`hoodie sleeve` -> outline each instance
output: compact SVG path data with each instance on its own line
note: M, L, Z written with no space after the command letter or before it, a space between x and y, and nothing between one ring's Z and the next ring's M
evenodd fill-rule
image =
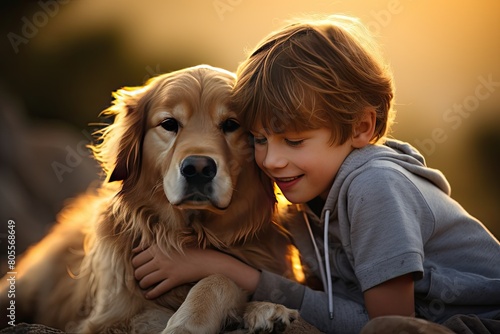
M390 279L409 273L413 273L416 279L421 278L423 273L424 243L432 232L434 224L434 217L424 197L415 182L425 183L401 167L389 162L379 162L384 165L375 165L358 175L350 184L347 203L339 200L339 208L346 208L347 217L343 217L343 212L339 209L339 221L350 223L341 225L344 235L348 236L349 243L346 247L346 251L351 262L362 291L366 290Z
M335 316L334 319L329 319L327 294L322 291L315 291L303 285L267 271L262 271L259 283L255 292L252 297L252 301L266 301L281 304L289 308L295 309L299 310L301 317L306 321L321 331L327 333L359 333L363 326L368 322L369 318L367 313L363 306L351 300L346 299L338 295L334 295L333 303Z

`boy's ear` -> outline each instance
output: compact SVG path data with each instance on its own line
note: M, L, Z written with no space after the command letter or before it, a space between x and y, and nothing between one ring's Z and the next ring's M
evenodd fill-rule
M353 126L352 145L355 148L361 148L369 144L374 136L376 121L376 113L373 107L364 107L363 114L359 121Z

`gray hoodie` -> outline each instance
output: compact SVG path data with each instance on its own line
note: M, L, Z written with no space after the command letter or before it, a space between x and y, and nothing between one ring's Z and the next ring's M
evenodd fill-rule
M423 157L410 144L388 139L384 145L372 145L353 151L345 160L336 176L319 219L307 205L289 206L289 229L300 252L303 265L310 283L317 277L322 283L317 291L268 272L264 271L252 300L264 300L283 304L288 307L298 309L305 320L327 333L358 333L369 318L364 306L363 292L392 278L411 273L415 279L415 308L417 316L436 322L442 322L456 314L475 314L487 318L500 318L500 244L477 219L471 216L451 197L449 184L440 171L426 167Z

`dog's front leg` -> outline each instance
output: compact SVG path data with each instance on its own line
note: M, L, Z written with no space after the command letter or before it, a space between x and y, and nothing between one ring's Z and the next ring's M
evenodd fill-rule
M162 334L185 333L191 333L195 334L204 333L208 334L217 333L227 324L236 321L241 321L241 316L246 300L246 294L230 279L222 275L211 275L201 280L191 289L184 302L170 319L166 328Z

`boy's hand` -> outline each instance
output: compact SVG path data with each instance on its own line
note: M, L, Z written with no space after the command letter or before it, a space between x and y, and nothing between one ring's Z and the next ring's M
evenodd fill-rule
M139 286L147 291L144 296L148 299L153 299L158 297L172 289L180 285L198 281L212 274L222 274L233 280L238 286L250 293L254 292L260 277L260 272L256 269L227 254L214 250L209 249L189 248L185 249L183 255L176 252L166 254L162 253L156 245L154 245L144 250L137 248L132 251L137 254L132 258L132 264L135 269L134 274L135 278L139 281Z
M174 288L180 285L197 281L208 276L203 259L206 258L209 262L212 250L192 249L186 249L184 255L176 252L165 254L155 245L144 250L135 248L133 251L138 253L132 258L132 264L135 269L134 273L136 278L139 282L139 286L143 289L148 290L145 294L146 299L154 299Z

